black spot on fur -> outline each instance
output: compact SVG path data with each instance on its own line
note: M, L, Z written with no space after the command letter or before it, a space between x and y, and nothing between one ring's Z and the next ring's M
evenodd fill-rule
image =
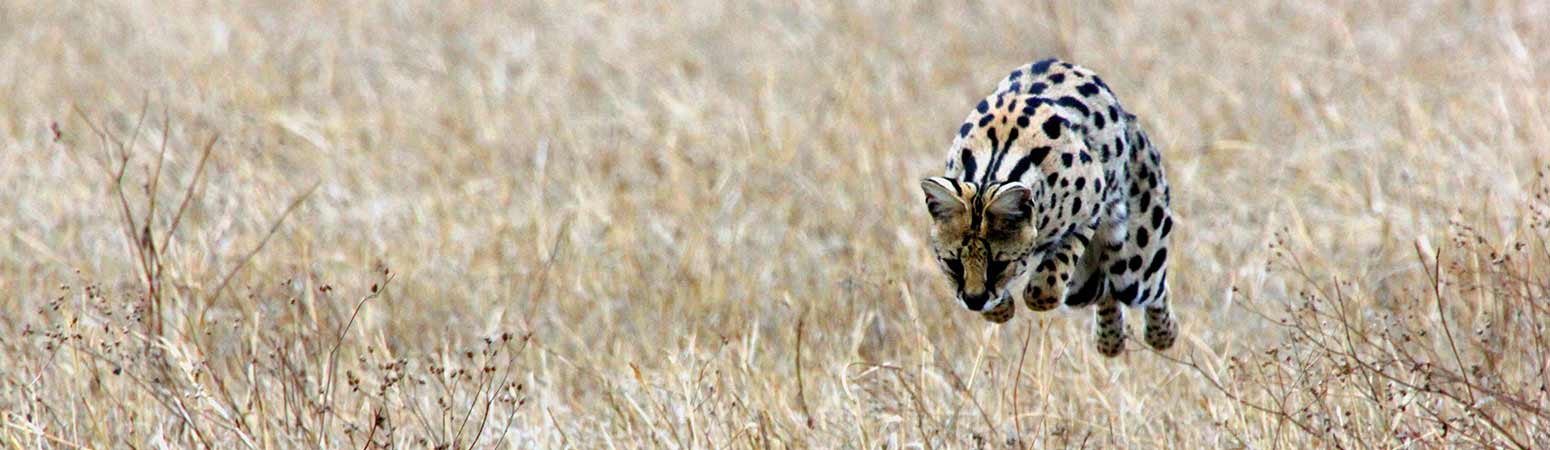
M1149 277L1160 269L1165 263L1167 259L1167 248L1159 248L1157 252L1153 256L1151 261L1144 273L1146 277Z
M1141 227L1136 230L1135 237L1136 243L1138 247L1143 247L1147 246L1150 240L1149 232L1146 227Z
M1048 85L1042 82L1035 82L1030 85L1029 89L1029 93L1035 95L1040 95L1047 89Z
M1133 255L1128 261L1128 267L1130 271L1139 270L1142 266L1142 259L1140 255Z
M960 161L965 170L964 175L967 177L972 177L976 169L976 163L971 150L967 148L962 148L960 155Z
M1029 125L1030 119L1027 114L1023 114L1018 117L1016 122L1018 127L1023 128L1027 127Z
M1128 305L1133 303L1135 299L1138 287L1136 284L1132 284L1120 290L1115 293L1114 298L1119 301Z
M985 173L981 178L981 183L987 183L997 169L997 154L1001 148L999 141L999 137L992 132L985 133L990 141L990 154L987 163L987 169Z
M1084 116L1090 116L1091 112L1085 103L1075 97L1065 96L1057 100L1056 104L1076 110Z
M1050 116L1042 125L1043 130L1047 137L1052 140L1060 138L1061 133L1061 128L1066 124L1065 120L1057 116Z
M1087 83L1078 86L1077 89L1078 93L1085 97L1090 97L1099 94L1099 88L1095 84L1091 83Z
M1052 75L1048 78L1053 85L1058 85L1064 82L1065 78L1065 74L1061 73L1057 73Z
M1170 218L1166 218L1161 228L1158 233L1160 239L1167 236L1171 233L1172 225L1173 221Z
M1057 61L1053 58L1042 60L1031 65L1029 70L1030 74L1035 76L1042 75L1047 72L1050 66Z
M1085 177L1078 177L1075 182L1075 188L1079 190L1084 188L1086 181Z
M1101 294L1101 289L1105 284L1100 276L1090 276L1076 292L1068 294L1066 302L1067 305L1075 307L1085 306L1092 303Z
M989 108L989 105L987 101L982 99L976 106L976 111L982 114L987 112Z
M966 122L960 128L958 132L958 137L966 137L974 126L970 123Z
M1062 165L1068 168L1072 166L1073 160L1073 155L1070 153L1063 153L1061 156Z
M1044 160L1052 149L1051 147L1045 146L1041 146L1029 150L1028 159L1032 160L1031 164L1036 165L1041 165Z
M1161 224L1164 217L1164 213L1163 209L1160 204L1153 207L1151 214L1151 223L1153 228L1159 228Z

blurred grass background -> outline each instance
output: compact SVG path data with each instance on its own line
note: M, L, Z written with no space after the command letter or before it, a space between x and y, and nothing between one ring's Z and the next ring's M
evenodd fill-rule
M187 447L776 448L1105 447L1150 448L1455 445L1550 445L1543 408L1503 412L1473 401L1435 414L1378 406L1358 387L1323 396L1333 439L1293 408L1270 411L1276 375L1235 377L1229 366L1245 359L1283 365L1293 377L1312 369L1265 351L1300 344L1281 329L1277 311L1354 295L1347 316L1382 323L1362 310L1408 314L1420 330L1447 319L1464 332L1518 322L1523 333L1447 360L1491 360L1478 349L1509 344L1498 382L1541 391L1526 401L1544 407L1544 307L1535 178L1550 145L1549 4L1542 2L841 2L692 2L672 2L0 2L0 299L0 435L17 448ZM1091 350L1090 310L1028 314L997 328L956 306L928 256L918 178L939 172L951 135L970 107L1013 67L1051 55L1096 69L1163 147L1179 221L1171 283L1184 338L1167 358L1139 348L1111 361ZM133 217L156 198L155 237L169 229L186 186L196 186L174 238L161 243L165 296L153 311L111 175L126 155L124 186ZM1456 267L1457 282L1429 283L1439 266L1486 243L1520 253L1522 274L1485 290L1495 249ZM1453 293L1450 315L1428 313L1432 288ZM1428 432L1448 410L1458 413L1460 433ZM196 179L202 147L217 135L207 165Z

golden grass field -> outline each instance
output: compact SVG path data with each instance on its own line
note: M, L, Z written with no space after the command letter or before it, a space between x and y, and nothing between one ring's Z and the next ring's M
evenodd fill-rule
M563 2L51 2L0 0L0 383L0 448L701 448L1550 448L1550 184L1542 176L1550 149L1550 2L1412 2L768 2L581 3ZM1092 348L1091 310L1023 311L1006 326L992 326L955 303L925 244L928 223L917 180L938 172L964 114L1016 65L1057 55L1097 70L1163 147L1177 219L1170 281L1183 337L1164 354L1132 341L1124 355L1106 360Z

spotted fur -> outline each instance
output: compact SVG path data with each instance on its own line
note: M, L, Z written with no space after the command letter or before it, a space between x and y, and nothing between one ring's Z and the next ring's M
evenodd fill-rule
M1013 318L1018 297L1031 309L1044 312L1064 304L1070 307L1095 306L1096 348L1107 357L1122 352L1126 335L1121 305L1145 309L1145 341L1159 351L1172 347L1178 327L1169 307L1167 276L1168 243L1173 227L1170 199L1159 150L1152 145L1134 115L1126 112L1108 86L1092 70L1048 58L1013 70L992 94L979 102L959 129L948 154L945 175L921 181L933 222L931 232L932 250L954 286L959 303L1000 324Z

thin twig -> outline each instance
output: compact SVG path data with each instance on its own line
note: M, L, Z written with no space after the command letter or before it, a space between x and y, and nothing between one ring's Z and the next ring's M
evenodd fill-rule
M1027 444L1021 435L1023 431L1020 422L1020 414L1016 412L1020 406L1019 398L1021 382L1021 370L1023 366L1034 325L1035 321L1031 321L1026 331L1014 377L1013 384L1013 416L1019 448L1027 448Z
M325 405L323 409L331 409L338 355L345 335L350 328L366 302L380 296L397 275L389 272L380 284L374 284L370 293L362 297L354 308L350 317L346 323L339 328L334 346L330 351L328 366L325 372L324 395L318 404ZM318 430L326 435L328 421L331 416L319 410L321 425ZM320 447L327 447L326 442L321 442L322 435L318 443Z
M372 424L368 431L368 434L365 438L362 450L370 449L376 429L382 419L381 412L381 406L378 406L375 410L373 414Z
M161 241L160 250L164 252L171 245L171 241L179 227L182 218L187 210L199 180L203 173L212 150L219 139L219 134L211 136L210 140L203 147L200 159L196 166L195 172L186 188L184 196L173 216L172 220Z
M262 250L270 239L278 230L288 216L316 191L321 183L315 183L302 194L294 198L290 204L272 224L261 241L240 260L238 264L228 271L206 302L206 306L218 300L233 277L251 261L253 257Z
M795 326L795 334L796 348L794 358L798 390L797 395L797 402L803 413L805 418L805 425L811 430L814 425L814 421L806 402L805 397L803 371L801 362L802 356L802 338L805 325L806 309L804 306Z

